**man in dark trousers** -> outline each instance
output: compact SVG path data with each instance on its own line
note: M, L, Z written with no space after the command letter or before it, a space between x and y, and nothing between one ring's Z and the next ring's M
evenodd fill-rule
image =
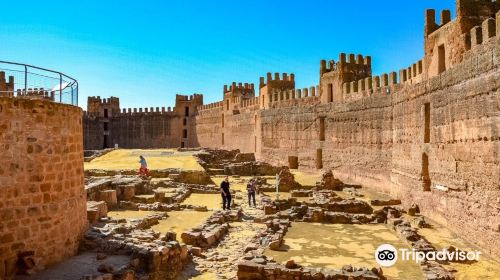
M226 210L226 209L229 210L230 209L231 201L231 194L229 188L229 180L227 176L226 177L222 182L220 186L221 190L221 194L223 203L223 209Z
M252 179L248 182L247 186L248 200L249 207L251 207L251 201L253 201L253 204L255 208L256 206L256 201L255 197L256 191L255 183L254 179Z

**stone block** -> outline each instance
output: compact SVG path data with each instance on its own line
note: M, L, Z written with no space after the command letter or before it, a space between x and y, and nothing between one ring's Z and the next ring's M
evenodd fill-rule
M112 209L116 207L118 203L116 190L105 190L99 192L99 200L102 201L106 202L107 205L109 209Z

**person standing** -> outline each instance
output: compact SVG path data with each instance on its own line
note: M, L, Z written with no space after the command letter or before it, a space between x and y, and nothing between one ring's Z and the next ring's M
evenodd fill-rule
M220 186L223 205L223 210L228 210L230 209L231 201L232 197L231 197L229 180L227 176L226 176L224 180L222 181Z
M255 199L256 193L256 189L254 179L252 179L248 182L247 187L248 201L249 207L251 207L251 203L253 200L253 204L255 208L256 206L256 197Z
M139 174L141 176L149 176L149 172L145 158L141 155L139 156L140 160L139 162L141 166L140 165Z

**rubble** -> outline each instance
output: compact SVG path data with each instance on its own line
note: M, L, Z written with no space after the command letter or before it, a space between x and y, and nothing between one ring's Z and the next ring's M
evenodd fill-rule
M286 265L277 264L263 255L245 257L238 265L238 270L237 275L239 280L255 280L288 279L342 279L365 280L377 280L386 279L380 269L374 268L370 269L366 268L355 268L348 266L338 270L332 270L307 268L297 265L293 261L289 261Z

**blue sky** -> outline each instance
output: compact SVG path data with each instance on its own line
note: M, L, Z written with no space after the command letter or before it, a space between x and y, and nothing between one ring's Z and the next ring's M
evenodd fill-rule
M80 86L80 106L86 106L87 96L118 96L122 107L173 106L175 94L204 93L206 103L221 100L223 85L233 81L258 83L259 77L268 72L282 72L295 73L297 89L318 84L319 59L337 59L340 52L371 55L374 74L398 70L415 62L423 56L423 40L424 12L426 8L443 9L451 9L454 17L454 0L434 1L430 0L342 1L311 0L305 1L239 1L235 0L207 1L195 0L171 1L114 1L110 0L66 1L3 1L0 29L0 59L30 64L61 71L78 79Z

